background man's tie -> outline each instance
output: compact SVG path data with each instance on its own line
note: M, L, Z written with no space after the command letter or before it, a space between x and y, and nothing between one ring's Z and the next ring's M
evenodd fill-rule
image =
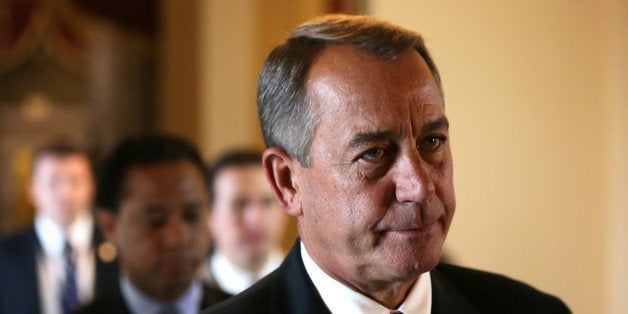
M78 303L78 294L75 270L75 266L72 249L70 245L66 242L63 254L64 256L65 282L62 283L61 290L61 298L62 310L64 314L71 313L77 307Z

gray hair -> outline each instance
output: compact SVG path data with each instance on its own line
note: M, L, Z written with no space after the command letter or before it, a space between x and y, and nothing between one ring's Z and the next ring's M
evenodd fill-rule
M260 72L258 87L258 113L266 146L280 148L299 161L301 165L306 167L310 165L309 150L318 119L317 109L307 99L306 80L311 66L319 54L327 47L333 45L350 45L366 51L386 60L393 60L405 53L409 49L414 49L423 57L442 93L440 75L419 33L367 16L335 15L325 15L309 21L297 27L285 42L275 48L267 58Z

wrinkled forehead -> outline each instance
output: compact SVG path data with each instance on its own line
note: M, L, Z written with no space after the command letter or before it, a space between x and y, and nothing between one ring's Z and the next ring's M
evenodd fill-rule
M428 115L440 116L444 114L443 99L438 86L427 65L419 53L412 49L392 60L383 59L363 50L345 45L339 45L326 48L314 62L310 70L306 86L309 100L314 109L318 111L320 119L328 119L345 114L350 121L373 117L396 119Z

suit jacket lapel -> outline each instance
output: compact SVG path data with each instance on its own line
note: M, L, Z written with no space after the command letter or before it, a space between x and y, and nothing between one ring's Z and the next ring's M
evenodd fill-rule
M307 273L303 264L300 253L300 242L298 239L295 244L280 267L277 273L279 277L272 286L271 299L271 313L310 313L314 314L327 313L331 313L325 304Z
M38 268L37 263L38 255L41 251L41 247L34 228L25 234L24 246L15 254L20 254L19 260L22 262L22 269L24 277L24 283L26 286L26 290L18 292L23 300L15 304L21 304L33 310L33 313L38 313L41 307L40 298L40 293L38 281Z
M432 314L448 314L467 313L472 314L476 313L479 314L478 310L474 307L466 297L437 269L435 269L430 272L432 287Z
M211 287L203 283L203 297L201 301L200 308L201 310L225 300L233 296L229 294L216 287Z

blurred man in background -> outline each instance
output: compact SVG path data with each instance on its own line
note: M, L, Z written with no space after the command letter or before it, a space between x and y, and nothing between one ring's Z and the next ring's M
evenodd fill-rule
M234 150L220 155L211 167L211 185L212 207L209 220L211 233L215 246L203 269L203 276L207 282L231 294L236 294L247 288L279 266L285 256L280 246L281 239L284 234L288 217L277 203L271 188L266 180L262 164L261 151L251 150Z
M55 143L40 148L34 153L31 175L27 185L28 195L35 209L34 227L3 241L0 245L0 313L69 313L79 305L91 301L95 295L115 285L117 277L117 268L115 263L99 258L97 247L103 239L95 226L91 208L94 194L94 184L90 160L86 151L65 143Z
M121 273L119 285L81 310L82 313L132 313L136 314L169 313L189 314L197 313L199 309L229 297L222 292L205 287L197 276L199 267L207 255L210 241L207 220L209 207L207 177L203 162L196 148L188 142L175 136L156 134L149 134L129 138L121 142L105 161L98 181L97 206L99 220L104 234L117 247Z

